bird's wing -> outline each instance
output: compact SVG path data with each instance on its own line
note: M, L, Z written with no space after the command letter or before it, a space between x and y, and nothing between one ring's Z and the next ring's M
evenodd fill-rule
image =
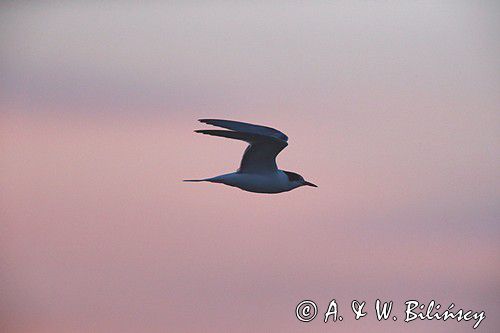
M242 122L229 120L215 119L199 119L200 122L208 124L215 126L224 128L239 132L251 133L274 137L287 142L288 138L285 134L280 131L270 127L258 125Z
M229 138L248 142L249 144L243 155L240 166L239 171L245 173L262 173L271 172L277 170L276 157L288 144L285 140L280 139L273 136L269 136L256 133L250 133L237 131L219 130L197 130L194 132L210 135Z

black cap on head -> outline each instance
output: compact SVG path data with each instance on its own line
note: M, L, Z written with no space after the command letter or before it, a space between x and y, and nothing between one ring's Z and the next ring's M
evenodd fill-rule
M290 182L291 181L300 181L305 179L300 175L296 173L287 171L284 171L284 172L287 176Z

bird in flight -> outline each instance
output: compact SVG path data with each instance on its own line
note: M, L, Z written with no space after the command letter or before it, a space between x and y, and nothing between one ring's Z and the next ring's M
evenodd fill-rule
M224 128L229 130L196 130L195 132L209 135L222 137L244 141L250 144L244 152L239 169L235 172L210 178L183 180L189 182L204 182L221 183L230 186L236 187L246 191L258 193L279 193L289 191L302 186L309 186L316 187L318 186L307 181L299 174L292 172L278 169L276 162L276 156L289 144L287 143L288 137L283 133L273 128L236 121L216 119L199 119L200 122L211 125Z

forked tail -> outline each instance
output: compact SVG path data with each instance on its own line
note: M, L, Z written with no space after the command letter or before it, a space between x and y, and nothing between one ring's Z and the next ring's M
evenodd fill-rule
M220 176L216 176L218 177L213 177L201 179L188 179L182 181L186 182L206 182L219 183L220 181Z

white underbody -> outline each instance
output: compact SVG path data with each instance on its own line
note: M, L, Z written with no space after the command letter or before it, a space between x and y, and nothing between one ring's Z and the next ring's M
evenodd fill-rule
M260 193L279 193L289 191L302 185L301 183L296 181L290 181L287 175L280 170L270 172L262 173L245 173L237 172L226 174L208 179L207 181L215 183L220 183L239 188L246 191Z

